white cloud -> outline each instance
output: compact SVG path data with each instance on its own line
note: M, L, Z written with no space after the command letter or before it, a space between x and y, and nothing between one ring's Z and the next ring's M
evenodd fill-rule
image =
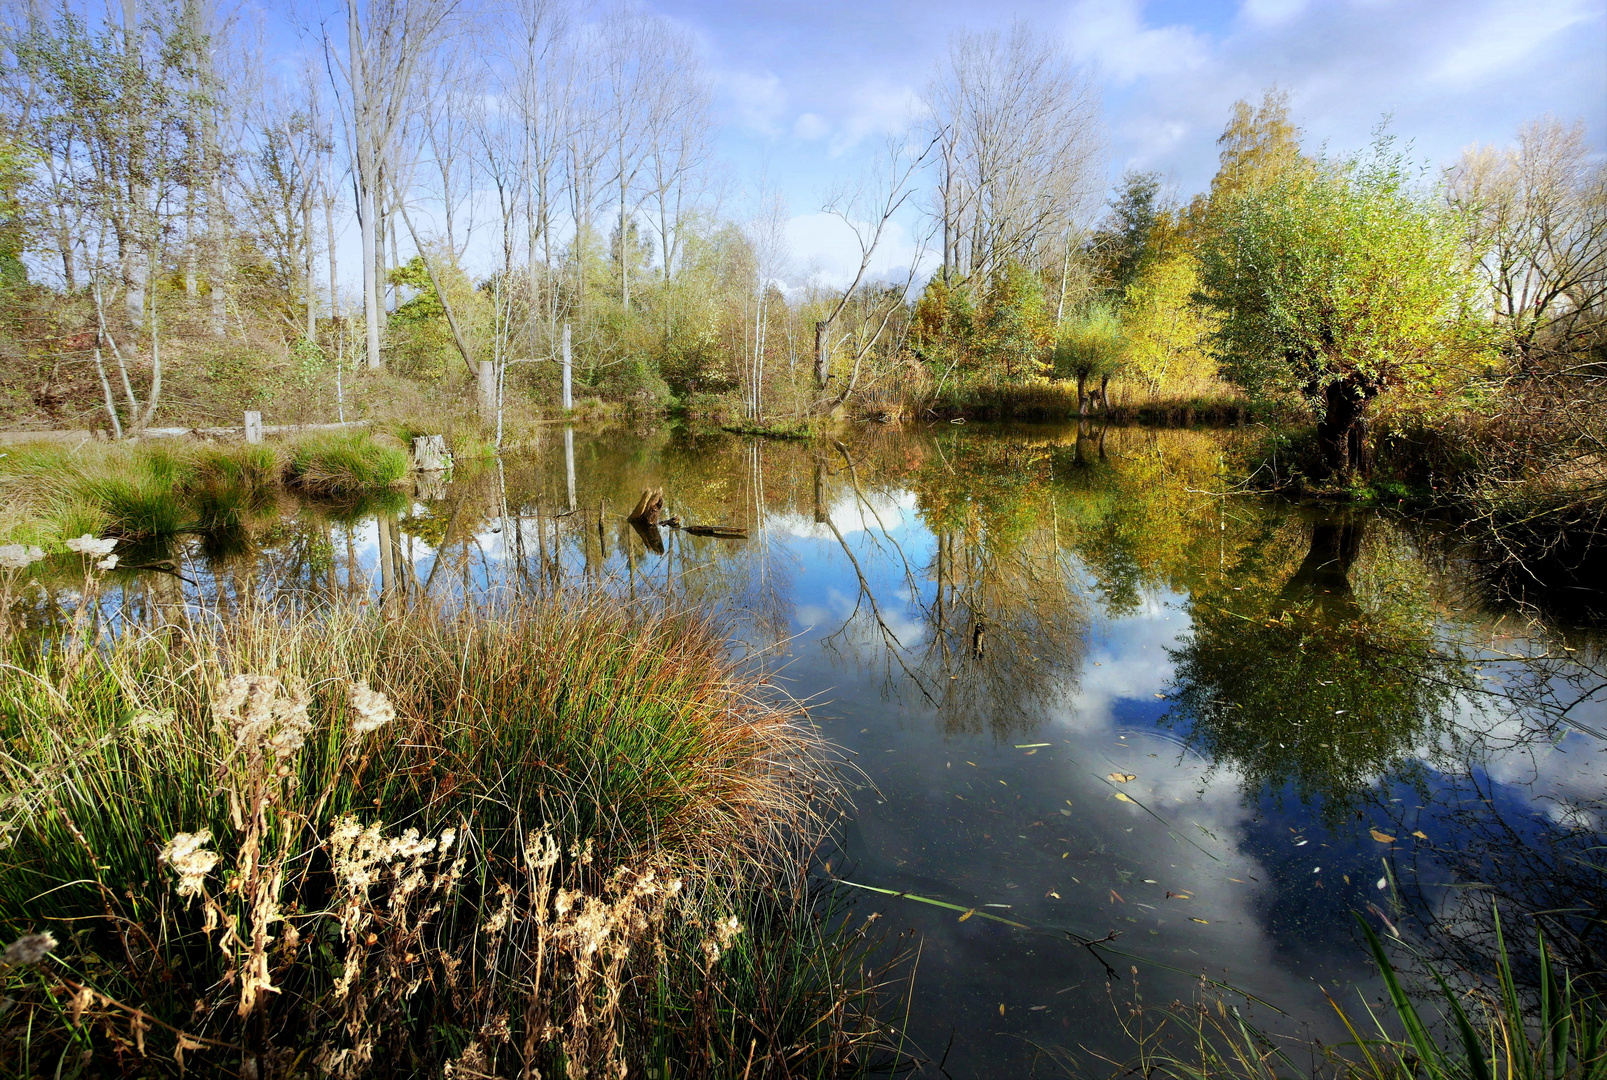
M792 132L795 138L807 141L819 140L826 137L831 131L831 127L824 118L813 112L806 112L799 115L794 122Z
M795 215L786 223L785 236L799 271L829 286L843 288L851 281L861 259L861 250L854 229L839 217L825 212ZM913 262L919 274L928 272L938 259L930 250L924 250L904 224L896 220L889 223L866 274L870 280L903 281Z
M727 71L719 76L718 80L734 117L740 124L766 136L774 136L781 133L781 119L786 110L789 96L780 78L775 73L767 71L762 74L742 71Z
M1082 0L1072 6L1066 20L1066 44L1076 57L1096 64L1100 73L1123 85L1148 76L1168 77L1199 67L1208 60L1208 45L1193 29L1178 25L1153 28L1144 26L1137 0Z

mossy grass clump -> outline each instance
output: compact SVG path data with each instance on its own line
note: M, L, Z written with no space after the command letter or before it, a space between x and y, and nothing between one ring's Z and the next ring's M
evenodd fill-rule
M291 445L287 453L286 476L292 485L312 492L339 495L392 486L401 482L407 475L409 464L407 455L396 447L387 446L365 433L338 433L306 438Z
M812 906L802 868L824 825L816 813L822 746L797 709L735 658L716 629L696 616L637 611L605 596L569 596L481 613L346 607L294 614L267 611L125 633L95 646L12 637L0 680L0 780L6 792L0 827L0 935L52 935L49 960L4 971L5 991L17 1004L0 1035L12 1060L55 1061L67 1050L92 1073L130 1051L129 1016L139 1017L147 1063L170 1062L179 1046L196 1075L237 1075L252 1060L278 1071L307 1048L338 1075L439 1074L449 1063L491 1076L637 1073L648 1062L679 1076L739 1076L750 1059L796 1075L838 1075L875 1038L874 977L863 939Z

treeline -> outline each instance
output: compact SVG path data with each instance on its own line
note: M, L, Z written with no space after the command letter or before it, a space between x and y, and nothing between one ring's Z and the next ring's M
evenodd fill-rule
M131 0L104 18L65 3L14 10L4 30L0 164L7 412L133 432L161 414L188 421L264 406L331 417L355 393L365 409L393 400L465 404L489 419L505 403L552 410L567 327L581 407L684 408L763 421L836 412L931 415L1020 401L1079 415L1173 397L1283 402L1318 425L1310 473L1368 473L1378 424L1412 409L1414 430L1512 414L1520 397L1535 424L1575 415L1603 380L1607 176L1578 126L1545 117L1525 127L1511 148L1472 147L1452 167L1431 171L1400 153L1386 132L1356 157L1310 156L1279 92L1236 105L1220 138L1221 165L1208 190L1184 202L1154 173L1128 172L1106 204L1100 102L1088 76L1023 23L1006 33L959 33L935 66L909 131L823 206L857 239L862 258L847 282L798 281L785 244L788 208L775 196L738 201L713 150L717 122L694 42L677 24L631 7L596 10L565 0L476 7L448 0L350 1L326 22L300 26L300 52L269 62L245 27L204 0ZM898 273L877 273L891 229L921 219L927 239ZM1486 423L1510 470L1534 470L1520 441ZM339 266L340 232L349 225L361 236L359 268ZM1442 472L1465 449L1418 440Z

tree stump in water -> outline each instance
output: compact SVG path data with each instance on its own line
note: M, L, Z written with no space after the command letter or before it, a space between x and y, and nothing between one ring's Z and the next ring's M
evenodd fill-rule
M412 444L412 463L415 471L424 472L443 472L451 466L452 460L441 434L414 437Z
M642 494L633 510L627 517L632 524L656 525L664 507L664 497L661 489L646 489Z

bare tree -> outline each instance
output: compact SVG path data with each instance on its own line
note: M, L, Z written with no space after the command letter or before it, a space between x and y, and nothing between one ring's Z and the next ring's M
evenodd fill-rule
M1060 254L1059 241L1097 199L1102 151L1097 94L1089 77L1058 54L1045 36L1018 21L1006 39L995 32L957 34L926 95L929 122L938 144L937 216L943 233L943 272L985 277L1009 260L1032 264Z
M1549 115L1523 125L1515 147L1472 146L1449 173L1451 203L1471 217L1470 242L1479 258L1495 318L1501 323L1517 356L1526 364L1539 345L1568 351L1582 318L1598 311L1607 298L1607 164L1594 159L1582 120L1569 125Z
M857 387L866 361L905 306L927 249L924 237L914 244L903 277L881 288L863 291L873 259L893 228L895 220L914 195L914 181L938 142L935 138L917 151L904 140L889 140L877 167L855 188L838 192L824 204L824 211L840 219L851 230L860 252L859 264L849 284L827 302L827 315L816 324L815 377L817 388L824 391L832 378L831 359L837 345L848 344L848 369L833 393L826 394L816 407L827 412L844 403Z
M342 113L363 253L363 302L366 326L366 355L369 368L383 367L380 336L381 322L380 213L387 196L385 166L394 158L427 55L439 47L460 0L378 0L365 4L347 0L344 55L325 26L325 56Z

